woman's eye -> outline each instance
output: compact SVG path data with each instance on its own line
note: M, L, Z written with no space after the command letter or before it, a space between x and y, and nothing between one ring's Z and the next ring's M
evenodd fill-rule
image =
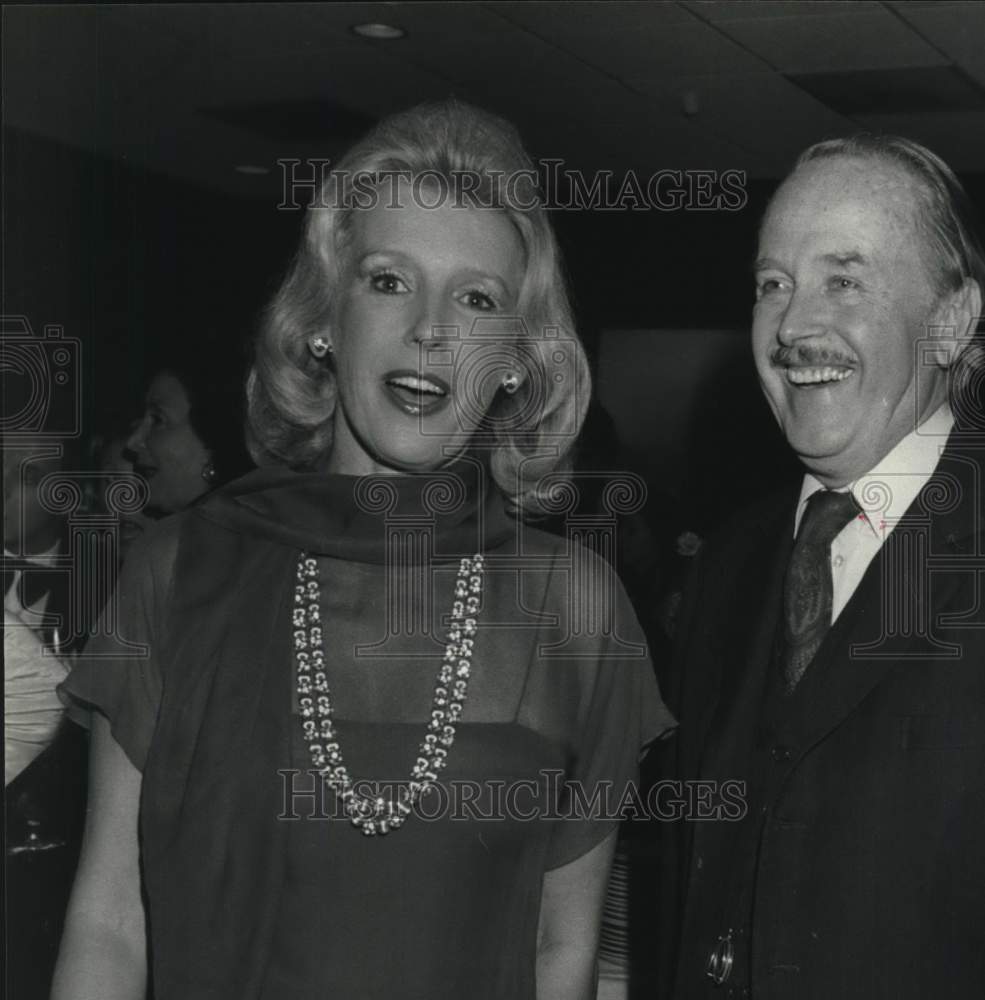
M375 290L385 294L398 294L408 290L406 285L402 279L394 273L389 271L382 271L376 273L371 276L371 285Z
M471 290L466 292L463 298L466 305L470 308L482 311L494 311L498 308L497 304L489 294L479 290Z

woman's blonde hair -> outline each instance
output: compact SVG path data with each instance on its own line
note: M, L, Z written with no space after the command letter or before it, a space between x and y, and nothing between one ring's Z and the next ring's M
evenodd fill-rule
M575 332L556 240L538 193L536 172L515 130L508 122L455 99L419 106L384 119L335 166L307 212L301 245L281 286L265 312L247 385L249 446L256 463L305 468L315 464L330 451L337 384L331 367L313 358L308 344L315 335L331 337L337 291L353 214L387 197L387 180L408 179L416 195L435 205L435 196L461 206L504 210L520 236L525 252L525 274L514 319L492 318L509 332L522 380L516 394L500 392L475 438L489 445L491 477L517 508L537 510L537 483L545 474L566 470L569 453L583 422L590 391L590 377L584 352Z

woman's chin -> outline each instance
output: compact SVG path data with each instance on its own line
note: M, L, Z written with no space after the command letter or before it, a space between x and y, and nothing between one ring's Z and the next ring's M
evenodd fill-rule
M349 468L339 468L332 470L355 475L406 475L425 474L439 471L455 464L467 454L469 449L468 441L455 441L436 436L422 440L419 435L413 442L399 442L399 446L368 450L359 462L350 461L341 464Z

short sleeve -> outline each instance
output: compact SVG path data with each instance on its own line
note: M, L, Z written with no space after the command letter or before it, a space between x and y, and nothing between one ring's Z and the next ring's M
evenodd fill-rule
M645 646L645 639L624 590L616 583L618 632L602 640L598 661L582 710L575 755L568 772L546 862L547 869L558 868L584 855L618 828L622 814L635 815L644 806L639 791L639 763L647 746L670 733L677 724L662 699L649 656L627 657L629 645Z
M85 726L93 709L108 718L113 736L138 770L143 770L156 723L162 696L162 678L159 660L159 644L177 549L177 532L179 516L162 523L136 541L124 563L113 594L68 678L57 689L73 720Z

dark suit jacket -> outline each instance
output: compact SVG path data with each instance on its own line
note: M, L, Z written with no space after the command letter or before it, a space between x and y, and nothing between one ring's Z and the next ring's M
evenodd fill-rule
M680 722L671 768L679 779L754 779L761 793L743 822L690 820L665 829L662 945L677 957L664 965L675 998L740 996L741 962L746 962L756 1000L924 1000L941 995L956 1000L985 997L985 450L951 442L931 480L887 540L827 637L799 688L799 706L766 725L762 713L786 564L792 544L795 489L763 505L702 551L682 616L671 702ZM710 952L736 921L735 893L744 891L752 909L745 927L736 926L737 962L734 980L717 987L705 974Z

